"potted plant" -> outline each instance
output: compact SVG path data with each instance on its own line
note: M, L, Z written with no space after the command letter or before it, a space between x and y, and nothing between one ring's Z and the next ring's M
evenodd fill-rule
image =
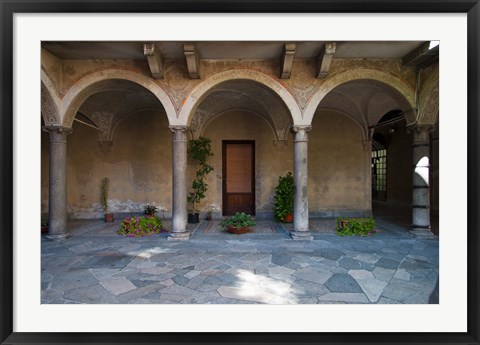
M147 205L144 206L144 214L150 216L155 216L156 212L157 214L158 208L156 206L147 204Z
M210 139L203 137L198 137L200 139L190 140L187 152L189 157L197 164L198 168L195 179L192 182L192 191L188 194L187 200L191 207L189 210L188 219L188 223L199 223L199 214L197 209L197 205L201 200L205 198L205 194L209 188L205 180L207 175L213 170L213 166L207 164L207 159L213 155Z
M238 234L249 232L251 231L251 227L256 224L251 215L242 212L238 212L233 215L224 219L218 224L223 228L225 228L228 232Z
M104 214L105 218L105 222L113 222L114 218L114 217L113 213L109 212L108 205L108 195L109 181L108 177L104 177L101 181L100 201Z
M275 190L275 216L277 220L285 222L293 222L294 198L294 179L292 173L288 172L285 176L279 176L278 184Z

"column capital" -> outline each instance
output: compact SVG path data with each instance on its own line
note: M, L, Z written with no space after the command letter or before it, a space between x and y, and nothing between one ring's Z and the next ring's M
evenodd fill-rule
M412 133L427 133L434 130L434 126L433 125L429 125L417 124L416 125L408 126L407 128L407 132Z
M307 132L311 130L312 128L312 126L310 125L296 125L292 126L292 131L295 133L302 132L300 131L305 131Z
M190 128L188 126L184 125L170 125L169 127L171 131L175 133L176 132L186 131Z
M308 136L307 132L311 130L312 127L310 126L294 126L293 125L292 130L294 134L294 143L301 142L308 142Z
M50 142L53 143L66 143L66 136L73 132L71 128L69 128L61 126L44 126L43 125L42 130L50 133Z
M173 134L173 142L187 142L187 134L188 126L178 125L174 125L169 127Z

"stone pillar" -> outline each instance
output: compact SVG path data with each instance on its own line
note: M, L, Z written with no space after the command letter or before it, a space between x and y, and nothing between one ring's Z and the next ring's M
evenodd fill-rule
M67 222L68 218L67 211L67 165L66 161L67 157L67 135L71 133L71 129L66 128L59 126L47 126L42 129L50 133L49 154L49 235L46 237L53 239L61 239L67 237Z
M369 217L373 214L372 205L372 140L370 139L363 142L364 160L364 175L365 197L365 209Z
M413 159L412 202L412 227L411 234L418 238L426 239L435 237L431 231L430 218L430 196L429 173L430 168L429 157L430 153L429 140L430 127L424 126L417 126L413 131Z
M173 183L172 214L173 228L168 240L188 240L191 234L187 230L187 142L187 126L170 126L173 134L172 171Z
M293 230L291 234L292 239L297 240L312 240L313 238L309 228L308 194L308 189L307 185L308 179L308 137L307 132L312 128L309 126L293 126L294 136L294 181L295 185L294 204L294 217Z

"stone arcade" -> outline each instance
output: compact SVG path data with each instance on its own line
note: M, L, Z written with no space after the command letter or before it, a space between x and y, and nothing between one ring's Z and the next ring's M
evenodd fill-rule
M204 136L211 139L215 154L211 161L215 170L208 177L209 190L201 208L204 212L214 204L217 218L229 213L233 203L252 211L259 218L271 218L275 186L280 175L292 170L296 185L292 239L311 239L309 217L369 216L376 205L411 219L411 234L421 238L433 238L431 218L438 218L438 122L439 94L438 45L427 42L277 42L42 42L41 74L42 156L42 212L48 216L51 238L67 236L67 218L100 218L99 184L104 175L111 179L110 201L112 210L117 214L140 211L144 203L155 203L173 222L171 239L187 239L187 194L194 171L187 158L188 139ZM223 169L230 152L240 158L247 144L253 146L253 155L241 157L237 176L244 176L234 183L225 176ZM242 174L245 162L253 166L253 174ZM247 196L243 198L227 197L228 193Z

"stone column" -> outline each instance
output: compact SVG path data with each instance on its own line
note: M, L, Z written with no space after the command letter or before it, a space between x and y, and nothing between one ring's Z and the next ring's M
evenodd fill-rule
M429 142L430 127L424 126L417 126L413 131L413 159L412 202L412 227L411 234L418 238L436 238L431 231L430 218L430 196L429 173L430 168L429 157L430 153Z
M364 162L365 166L364 167L364 175L365 197L365 209L369 216L371 216L373 212L372 207L372 140L370 139L364 141L363 144L364 156L365 154Z
M308 179L308 137L307 132L312 128L309 126L293 126L294 136L294 181L295 185L294 204L294 217L293 230L291 234L292 239L297 240L312 240L313 238L309 229L308 193L308 189L307 185Z
M191 234L187 230L187 142L187 126L170 126L173 133L172 171L173 182L172 187L173 188L172 213L173 228L168 240L188 240Z
M67 165L66 161L67 157L67 135L71 133L71 129L66 128L59 126L47 126L42 129L50 133L49 154L49 235L46 237L53 239L61 239L67 237L67 222L68 218L67 211Z

